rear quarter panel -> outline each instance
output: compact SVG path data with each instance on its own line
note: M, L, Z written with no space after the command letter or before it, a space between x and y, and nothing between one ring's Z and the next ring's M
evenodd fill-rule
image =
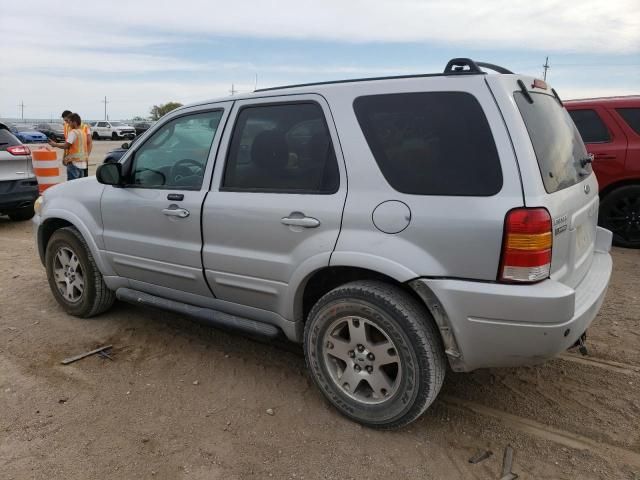
M492 281L496 279L501 249L504 220L507 211L523 204L521 184L513 149L498 108L482 76L453 76L445 77L416 78L382 82L367 82L350 89L329 87L323 93L329 100L345 158L349 185L341 233L331 260L331 265L355 266L379 271L401 281L422 276L457 277ZM426 91L459 91L471 93L481 104L491 128L501 162L503 181L502 189L492 197L433 196L400 193L389 185L380 170L364 136L354 112L353 103L358 96L381 94ZM372 212L380 203L395 199L410 207L410 225L398 234L386 234L377 229L372 220Z

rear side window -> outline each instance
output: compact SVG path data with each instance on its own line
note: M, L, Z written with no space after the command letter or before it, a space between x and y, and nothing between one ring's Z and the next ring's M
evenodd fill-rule
M402 193L424 195L472 196L490 196L499 192L502 186L502 175L499 157L489 125L482 109L475 97L465 92L426 92L365 96L357 98L354 103L355 113L368 144L383 175L393 188Z
M16 137L8 130L4 129L0 129L0 151L4 151L8 148L12 146L21 145L20 140Z
M222 190L291 193L329 194L337 192L339 185L339 172L334 150L321 106L314 103L295 103L245 107L238 115L231 142L222 186Z
M514 93L514 97L525 124L533 146L546 191L552 193L569 187L578 183L591 174L591 164L586 161L589 157L582 139L574 123L565 108L561 106L555 98L549 95L535 92L529 92L534 101L530 104L520 91Z
M640 134L640 108L620 108L616 110L618 113L631 128L638 134Z
M610 141L610 136L606 126L596 111L589 109L583 109L579 110L570 110L569 113L575 124L582 138L585 143L605 143Z

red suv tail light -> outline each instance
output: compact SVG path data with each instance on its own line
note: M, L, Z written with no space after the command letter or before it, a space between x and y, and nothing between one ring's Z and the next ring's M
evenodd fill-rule
M552 230L550 213L544 208L518 208L510 211L506 216L501 260L498 280L502 282L515 283L534 283L548 278L550 273L552 245Z
M30 155L31 151L30 150L27 146L23 145L14 145L16 146L11 146L6 148L6 151L13 155L19 156L20 155Z

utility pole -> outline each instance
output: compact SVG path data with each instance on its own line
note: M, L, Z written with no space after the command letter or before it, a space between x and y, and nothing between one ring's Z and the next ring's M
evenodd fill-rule
M254 91L254 93L257 89L258 81L258 75L256 72L255 76Z
M229 92L232 94L230 95L234 95L239 92L234 88L234 84L232 82L231 90Z
M105 96L103 101L100 102L103 103L104 103L104 119L106 122L107 118L107 103L110 103L107 101L107 97Z
M546 81L547 75L547 70L551 68L548 61L549 57L547 55L545 63L543 66L544 71L543 74L543 80Z
M19 105L18 103L18 108L20 109L21 113L21 120L24 120L24 106L25 108L24 102L22 99Z

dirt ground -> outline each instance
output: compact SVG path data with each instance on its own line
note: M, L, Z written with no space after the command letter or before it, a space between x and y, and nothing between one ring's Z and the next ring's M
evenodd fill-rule
M604 307L589 333L590 357L570 352L542 366L458 374L449 372L441 396L420 420L399 432L381 432L364 428L342 417L324 401L308 376L300 350L255 341L202 326L172 314L120 304L100 317L86 321L65 315L53 299L35 249L31 222L13 223L0 216L0 478L7 479L303 479L499 479L504 447L511 445L515 452L513 471L523 479L640 479L640 255L640 251L614 249L614 277ZM64 358L106 344L113 344L113 361L94 356L64 367L59 362ZM467 460L481 450L492 450L493 456L477 465Z

